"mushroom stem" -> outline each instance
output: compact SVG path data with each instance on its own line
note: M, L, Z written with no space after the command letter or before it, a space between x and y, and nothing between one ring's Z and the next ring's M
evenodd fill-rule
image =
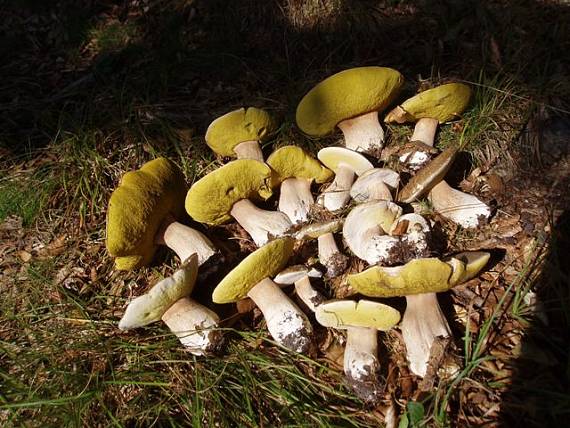
M321 196L324 207L330 211L336 211L345 207L350 198L350 190L355 178L355 173L353 169L348 166L342 165L337 168L335 179L326 189Z
M250 235L258 247L262 246L270 240L283 235L293 226L287 215L281 212L263 210L257 207L249 199L241 199L233 205L230 213L235 219Z
M288 178L282 182L278 208L279 210L287 215L294 225L307 222L311 205L314 203L314 199L310 189L311 185L311 180L299 178Z
M183 263L187 258L196 253L198 257L198 265L201 265L217 252L213 244L205 235L198 231L180 223L175 221L172 216L164 220L158 232L155 237L155 243L165 245L175 252Z
M294 283L297 296L301 299L310 310L314 312L317 306L325 300L324 296L315 289L311 284L309 276L305 276L298 280Z
M346 147L352 150L360 152L370 152L374 150L382 149L384 142L384 132L378 120L378 112L374 111L356 117L339 122L337 126L340 128L344 136Z
M347 377L349 383L359 397L366 401L371 402L376 400L381 391L381 385L378 379L378 373L380 369L380 364L377 357L378 347L377 331L375 328L353 327L347 327L347 341L344 356L344 372Z
M480 223L490 217L491 213L491 208L478 199L476 196L465 193L451 187L444 181L442 181L432 188L429 194L429 198L435 211L465 228L471 228L479 226Z
M268 278L266 278L254 286L247 294L255 303L263 314L266 321L269 332L276 342L289 349L296 352L307 354L311 352L313 347L312 338L313 331L310 322L307 317L288 297L275 282Z
M435 136L439 122L437 119L431 118L422 118L417 121L412 135L409 141L419 141L429 146L433 147L434 143Z
M234 147L234 151L236 154L238 159L251 159L260 161L264 162L263 154L259 145L258 141L254 140L245 141L238 144Z
M318 254L321 264L327 268L326 277L333 278L338 276L346 269L348 262L348 257L341 253L337 246L333 233L326 233L318 236Z
M221 331L217 330L219 318L214 312L186 296L175 302L163 315L162 319L170 329L179 339L182 344L192 353L196 355L202 355L206 353L211 353L217 350L221 342L222 336Z
M440 336L447 337L451 336L450 328L438 303L436 293L426 293L406 296L407 306L401 324L401 329L407 352L407 358L412 372L421 377L425 376L430 355L431 347L436 337Z

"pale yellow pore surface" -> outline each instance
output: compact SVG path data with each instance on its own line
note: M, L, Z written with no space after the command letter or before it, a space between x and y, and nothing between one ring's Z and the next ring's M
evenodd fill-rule
M236 267L227 275L222 280L214 290L212 296L213 303L228 303L237 301L246 297L248 292L263 279L267 278L271 278L278 274L286 265L293 252L294 240L288 237L277 239L272 241L250 254Z
M334 177L334 173L323 165L316 159L300 147L291 145L279 148L272 153L267 160L267 164L273 169L277 177L278 183L280 183L288 178L301 178L313 180L317 183L323 183L329 181Z
M237 157L233 147L242 142L249 141L262 141L274 132L276 128L275 123L270 115L264 110L252 107L246 108L241 108L230 112L214 120L208 128L205 136L206 142L211 149L216 153L222 156Z
M331 133L339 122L374 111L383 111L396 97L399 93L404 81L403 76L394 69L382 67L360 67L342 71L331 76L322 81L309 91L300 102L296 111L296 122L300 129L307 134L315 136L323 136Z
M347 282L355 291L367 296L376 297L392 297L445 291L452 287L450 280L453 270L450 265L436 258L425 258L421 259L415 259L402 266L392 267L385 267L375 266L357 274L348 275Z
M397 107L386 115L384 121L388 123L393 122L403 123L406 122L414 122L422 118L430 118L437 119L439 123L443 123L457 117L463 113L469 103L471 92L469 86L461 83L449 83L421 92L405 101L402 105Z
M166 215L171 214L176 218L180 218L184 212L183 200L187 189L183 175L179 168L172 162L164 158L158 158L144 164L140 170L128 172L123 176L118 186L112 194L109 203L107 214L107 234L106 245L109 253L116 258L116 268L126 270L133 269L150 263L154 254L156 247L154 239L161 223Z
M462 252L452 256L462 261L465 265L465 271L461 278L460 282L464 282L469 280L473 278L485 267L488 262L490 258L490 253L482 251L471 251L467 252Z
M388 330L398 323L400 319L400 313L395 309L387 305L366 300L355 301L349 300L336 300L323 303L317 306L315 314L317 320L322 326L340 329L345 329L349 327L358 327L373 328L384 331Z
M205 176L193 184L186 195L185 205L187 213L195 220L210 225L217 225L225 223L231 219L230 211L235 203L243 199L268 199L272 194L272 172L270 167L262 162L250 159L243 159L230 162Z

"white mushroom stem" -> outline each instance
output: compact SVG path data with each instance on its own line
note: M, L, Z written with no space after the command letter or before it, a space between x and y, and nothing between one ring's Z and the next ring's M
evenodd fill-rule
M192 353L196 355L201 355L215 351L221 342L222 332L218 329L219 317L215 313L204 306L187 297L184 297L175 302L163 315L162 319L185 347Z
M321 196L323 206L328 210L333 212L345 207L350 198L350 190L355 178L355 173L353 169L348 166L341 164L336 171L335 179L326 189Z
M250 235L257 246L260 247L273 238L283 236L293 226L287 215L278 211L271 211L263 210L254 205L249 199L242 199L233 205L230 213L234 218Z
M350 383L355 389L359 396L368 401L374 401L379 390L378 385L378 373L380 369L380 364L377 357L378 347L377 330L374 328L352 327L347 327L347 341L344 354L344 371Z
M326 273L328 277L333 278L341 274L345 270L348 260L346 256L340 252L336 243L333 233L326 233L318 237L318 256L321 264L326 267L327 271Z
M309 276L305 276L295 282L295 290L297 295L310 310L314 312L317 306L325 300L324 296L315 289L311 284Z
M275 341L285 347L296 352L308 354L311 350L312 346L312 327L308 318L271 279L267 278L257 284L248 292L248 296L254 301L263 314L266 321L269 332Z
M401 324L401 329L407 352L407 357L411 372L423 378L426 374L431 348L434 341L438 336L447 337L451 336L450 328L440 307L438 302L436 293L427 293L423 294L413 295L406 296L407 302L407 306Z
M310 207L314 203L314 199L310 189L311 185L311 180L299 178L288 178L282 182L281 187L278 209L289 217L293 224L298 224L306 222L309 216Z
M492 213L490 207L473 195L462 192L449 186L445 181L442 181L432 188L429 194L429 198L436 212L465 228L471 228L478 227L481 221L488 219Z
M429 118L422 118L417 121L412 135L409 141L419 141L425 144L433 147L435 136L439 122L437 119Z
M164 221L154 239L157 244L165 245L175 252L183 263L189 256L196 253L198 257L198 265L201 265L216 253L216 249L212 243L205 235L198 231L173 220L173 218L169 218Z
M374 111L369 113L342 121L337 125L341 130L344 136L346 147L352 150L360 152L368 152L376 149L377 150L382 148L384 144L384 132L378 120L378 112Z
M234 151L236 154L238 159L251 159L260 161L264 162L263 154L259 145L258 141L254 140L249 141L245 141L240 143L234 147Z

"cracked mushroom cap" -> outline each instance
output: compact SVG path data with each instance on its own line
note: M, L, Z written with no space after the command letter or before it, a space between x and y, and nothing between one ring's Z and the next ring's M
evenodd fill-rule
M317 183L323 183L331 180L334 176L333 172L327 168L303 149L297 146L289 145L280 148L274 151L269 157L266 162L273 170L276 173L278 184L289 178L301 178L313 180Z
M198 258L196 254L192 254L173 275L162 280L155 285L146 293L136 298L130 302L124 314L119 323L119 329L126 330L141 327L160 320L166 311L177 301L182 298L190 295L194 287L196 281L198 270Z
M370 297L391 297L448 291L453 285L451 281L454 268L449 264L436 258L413 259L403 266L389 267L375 266L357 274L348 275L348 284L357 292Z
M340 166L344 166L348 167L354 171L357 176L361 175L365 172L373 168L373 166L365 156L355 151L341 147L327 147L320 150L317 155L319 160L328 168L336 173Z
M317 136L324 136L334 131L337 124L342 121L374 111L382 111L396 98L404 81L403 76L394 69L382 67L360 67L342 71L327 78L319 83L306 94L300 102L296 111L296 122L300 129L308 135Z
M436 119L441 123L447 122L452 119L461 115L466 108L469 102L471 94L470 86L460 83L449 83L426 90L408 99L401 105L395 108L387 114L384 120L388 123L395 122L399 123L414 122L422 118L431 118Z
M383 331L387 331L396 325L400 320L400 313L395 309L387 305L381 303L365 300L356 301L348 300L335 300L323 303L317 306L315 313L316 319L322 326L340 329L345 329L352 327L374 328Z
M117 257L115 261L116 268L122 270L131 270L149 264L152 259L157 247L154 241L156 233L165 217L170 214L177 218L183 217L184 211L183 201L187 188L183 174L175 164L166 158L158 158L144 164L139 170L128 172L123 175L119 184L110 197L107 215L106 245L109 252L112 256Z
M293 252L294 240L287 237L274 240L248 255L245 259L227 275L222 280L214 290L212 296L213 303L227 303L236 302L246 297L248 292L261 281L266 278L270 278L278 274L286 265Z
M272 194L272 172L270 167L264 163L256 160L242 159L230 162L205 176L193 184L186 195L185 206L188 213L194 220L210 225L219 225L231 220L230 210L235 203L243 199L268 199Z
M241 143L247 141L262 141L272 134L276 130L276 125L271 116L264 110L252 107L246 108L241 108L230 112L214 120L207 129L205 137L207 145L216 153L222 156L235 157L234 147Z

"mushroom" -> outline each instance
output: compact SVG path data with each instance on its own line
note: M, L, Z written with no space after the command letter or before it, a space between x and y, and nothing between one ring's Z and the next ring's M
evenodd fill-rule
M306 151L299 147L290 145L282 147L273 152L267 160L267 164L271 167L278 177L277 181L281 183L280 194L278 209L286 214L294 224L304 223L308 220L310 207L315 203L310 188L313 180L317 183L323 183L332 179L333 175L332 171L325 167L316 159L309 155Z
M234 110L214 120L209 126L205 136L206 142L211 149L218 155L241 159L254 159L263 162L263 155L259 143L265 139L275 131L276 127L275 123L269 114L264 110L252 107Z
M355 301L347 300L334 300L317 305L315 316L318 322L325 327L347 330L347 341L344 356L344 372L351 387L359 397L368 402L376 402L383 391L383 386L379 379L380 364L378 360L378 347L377 330L387 331L400 321L400 313L392 307L379 303L366 300Z
M309 91L300 102L296 111L296 122L300 129L308 135L319 137L325 136L333 132L337 125L343 133L346 147L352 150L370 153L377 153L384 145L384 132L378 120L378 112L384 110L395 98L398 94L404 81L403 76L395 69L380 67L360 67L342 71L331 76L322 81Z
M347 245L356 256L370 264L392 265L405 262L412 258L428 257L430 250L428 244L428 236L430 229L426 220L418 214L407 214L402 216L402 208L391 202L382 200L367 202L357 206L348 215L343 226L343 236Z
M186 186L182 172L173 162L164 158L158 158L144 164L139 170L126 173L112 194L109 203L107 215L107 232L106 245L110 254L116 258L115 265L119 270L129 270L150 264L158 244L166 245L176 253L182 262L192 254L197 253L200 266L216 253L216 249L208 238L198 231L173 220L182 217L184 210L183 198L186 191Z
M484 252L478 252L474 254L464 253L450 259L446 262L435 258L414 259L402 266L390 267L374 266L358 274L348 275L348 284L357 292L369 297L385 297L406 296L407 307L402 320L401 327L411 371L421 377L425 376L431 348L436 337L441 336L447 337L451 335L449 326L439 306L435 293L444 291L475 276L485 265L489 258L489 254Z
M353 184L350 190L350 195L353 200L358 203L374 200L392 200L392 193L399 187L400 178L398 173L388 168L373 168L363 173Z
M322 276L321 272L313 268L310 269L304 265L296 265L285 269L274 278L274 282L281 285L290 285L294 283L296 294L310 310L314 312L316 307L326 299L311 285L310 278L318 278Z
M131 301L119 323L119 329L126 330L141 327L162 319L185 347L196 356L215 352L220 346L222 342L222 334L217 328L220 318L211 310L189 298L196 281L198 269L198 257L194 253L184 261L179 269L171 276L164 279L156 284L146 293Z
M215 303L227 303L236 302L246 297L251 298L263 313L270 334L277 343L293 351L306 354L311 353L313 348L312 335L312 327L307 317L287 296L271 278L284 268L293 252L294 240L286 236L272 241L250 254L221 281L213 291L212 298Z
M187 193L185 204L187 212L194 220L210 225L219 225L228 221L233 217L251 236L258 247L263 245L273 238L282 236L293 226L287 215L281 212L263 210L254 205L250 198L268 199L272 194L273 176L269 166L256 160L248 159L242 159L230 162L205 176L193 184Z
M460 115L466 108L469 102L471 91L468 86L460 83L450 83L433 88L420 93L404 102L401 106L396 107L386 116L385 121L402 123L410 121L416 122L411 141L423 144L430 148L434 146L435 133L439 124L447 122ZM489 218L491 214L491 208L476 197L452 188L444 180L439 180L430 187L429 198L436 212L462 226L466 228L479 226L480 221Z

